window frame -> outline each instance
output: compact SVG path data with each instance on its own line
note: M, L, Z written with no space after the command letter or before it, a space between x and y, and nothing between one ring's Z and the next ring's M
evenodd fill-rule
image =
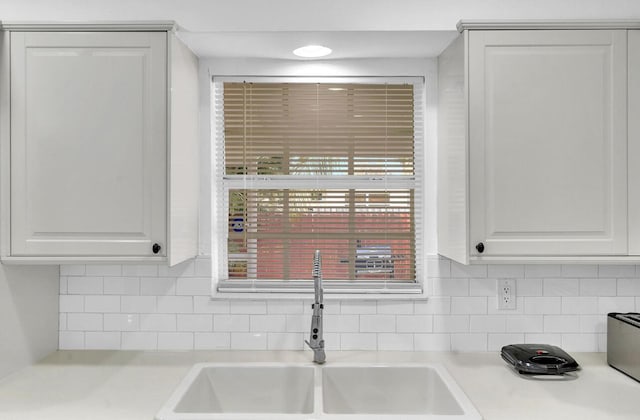
M249 77L229 76L211 76L210 81L211 100L212 204L211 208L212 224L212 297L227 298L231 297L248 298L262 297L285 298L298 298L313 291L313 282L306 280L271 281L267 280L228 280L226 231L228 227L228 215L224 205L228 188L223 181L225 173L224 165L217 164L224 155L224 116L221 105L222 96L216 94L216 84L228 82L292 83L367 83L371 84L398 83L405 83L413 85L414 97L414 162L415 174L413 178L415 199L414 204L415 282L373 281L362 280L352 281L324 281L324 290L328 298L351 298L359 296L393 298L415 298L425 295L425 260L424 207L425 185L424 179L425 169L425 76L355 77L256 76ZM391 187L399 181L388 179L387 185ZM271 176L277 184L283 181L277 176Z

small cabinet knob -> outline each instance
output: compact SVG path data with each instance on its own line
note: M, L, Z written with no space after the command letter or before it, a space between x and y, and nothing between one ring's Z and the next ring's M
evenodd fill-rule
M480 253L483 253L485 248L484 244L481 242L475 246L476 250Z
M158 243L154 243L152 247L152 250L154 254L158 254L160 252L161 248L161 247Z

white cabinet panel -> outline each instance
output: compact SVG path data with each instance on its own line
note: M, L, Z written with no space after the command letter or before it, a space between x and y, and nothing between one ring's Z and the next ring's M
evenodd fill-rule
M483 242L484 256L587 255L618 255L627 253L627 210L626 31L551 31L472 31L469 36L470 237L471 255L480 255L474 245Z
M439 82L438 239L439 253L461 263L502 262L636 261L640 253L640 140L640 76L640 31L630 29L621 22L531 22L461 22L462 35L439 56Z
M162 246L159 256L164 255L166 234L167 64L166 32L13 32L11 36L11 256L153 256L152 245L157 242Z
M628 89L628 106L629 130L628 134L629 174L629 253L632 255L640 255L640 30L630 30L628 33L628 80L629 84Z

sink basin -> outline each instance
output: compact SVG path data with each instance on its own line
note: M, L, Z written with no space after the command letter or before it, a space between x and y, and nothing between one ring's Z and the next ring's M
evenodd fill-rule
M195 365L156 416L156 420L267 420L321 419L368 420L420 419L425 420L481 420L480 415L443 366L434 364L404 363L388 365L379 364L329 363L321 366L308 363L212 363Z
M207 419L307 419L314 410L314 379L315 375L313 366L276 364L199 364L195 365L164 407L156 416L156 420Z
M360 418L396 418L400 415L404 418L429 419L435 416L444 416L439 418L481 418L465 416L466 412L475 412L469 401L444 369L440 366L411 364L412 365L375 365L329 366L322 369L323 383L323 413L339 415L356 415Z

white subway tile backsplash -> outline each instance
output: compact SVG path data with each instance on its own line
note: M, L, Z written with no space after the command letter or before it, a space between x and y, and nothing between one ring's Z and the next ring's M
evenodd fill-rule
M377 350L382 351L413 351L414 347L414 338L413 334L404 334L386 333L378 334Z
M286 315L250 315L250 332L286 332Z
M205 296L209 297L211 294L211 279L202 277L192 277L190 278L178 278L176 286L176 294L178 295L201 296Z
M447 278L451 277L451 260L435 257L428 257L426 264L426 270L428 278Z
M158 350L190 350L194 348L194 334L189 332L159 332L158 335Z
M227 332L217 332L215 333L195 333L194 338L194 348L197 350L213 350L230 349L230 340L231 335Z
M491 278L473 279L469 279L469 296L496 296L497 290L497 282L496 278Z
M377 302L377 314L391 314L395 315L402 314L414 314L414 301L402 301L382 300Z
M70 331L103 331L103 314L75 313L69 313L67 316L67 329Z
M187 332L211 332L213 329L213 316L210 314L177 314L177 330Z
M528 278L524 279L516 279L516 295L521 297L534 296L543 296L543 280L539 278Z
M195 267L194 260L192 259L180 263L174 266L170 267L166 265L162 265L158 266L158 275L161 277L193 277L195 274Z
M103 277L95 277L79 276L77 277L67 277L67 290L69 294L77 294L82 295L93 294L95 295L103 293Z
M60 331L59 336L59 349L64 350L84 350L84 338L85 334L84 332L66 331Z
M267 350L302 350L304 346L304 335L301 333L289 333L275 332L271 332L267 334Z
M249 315L233 314L213 314L213 330L216 332L248 332L250 329L250 319Z
M500 333L504 333L506 330L506 317L499 315L474 315L470 317L470 332L479 332Z
M524 278L536 278L557 277L561 277L561 265L531 264L529 265L525 265L525 269Z
M86 274L85 265L80 265L64 264L60 266L60 275L63 276L83 276Z
M615 296L617 291L617 280L612 278L580 278L580 296Z
M451 335L451 350L454 351L466 352L487 351L488 347L488 335L485 333L469 333L461 334L457 333Z
M157 311L157 296L121 296L121 311L125 313L153 313Z
M434 334L414 334L414 351L451 351L451 334L446 334L436 333Z
M543 296L578 296L579 292L579 279L573 278L553 278L549 279L543 279Z
M525 343L530 344L547 344L562 347L562 334L544 333L525 333Z
M396 331L399 333L428 333L433 331L433 315L397 315L396 318Z
M157 296L157 312L162 313L193 313L193 296Z
M360 315L360 332L368 333L369 332L396 332L396 317L392 315Z
M140 295L153 295L158 296L175 295L176 289L176 278L170 277L150 277L146 278L140 278Z
M138 277L104 277L104 294L119 295L140 295L140 281Z
M311 320L308 316L304 315L286 315L286 332L309 332ZM334 320L335 315L330 316L332 317L327 316L324 320L324 325L325 331L332 331L326 326L331 325L331 322L338 322ZM357 314L355 317L356 318L355 329L352 331L358 331L359 324ZM339 328L341 326L338 324L334 324ZM333 326L330 328L334 328Z
M103 349L112 350L116 350L121 348L121 332L85 332L85 349L88 350Z
M486 265L463 265L453 261L451 263L451 278L483 278L487 277L488 270Z
M194 271L196 272L194 273L196 277L200 277L211 278L212 270L212 260L209 258L199 258L195 260Z
M428 276L424 286L429 292L428 299L332 300L325 301L324 321L326 350L459 351L498 351L502 345L520 342L557 344L569 351L606 351L606 312L626 312L640 309L640 266L622 265L483 265L463 266L441 257L429 256L426 261ZM310 299L211 299L211 258L198 258L173 268L155 264L132 265L62 265L60 271L59 348L66 349L188 350L193 349L304 350L303 340L308 337L312 312ZM496 280L500 278L513 278L517 280L515 310L497 310Z
M540 333L544 331L544 320L543 315L516 315L514 316L508 316L506 319L506 332L511 333Z
M239 350L267 350L267 333L254 333L232 332L231 335L231 348Z
M225 314L229 313L229 301L221 300L218 299L214 300L207 296L193 296L194 308L194 312L197 313Z
M416 315L423 314L451 314L451 298L448 296L430 296L427 301L416 301L414 304L414 312Z
M600 265L599 267L598 276L602 278L631 278L636 277L636 265Z
M68 278L65 276L60 276L59 285L59 294L62 295L68 294Z
M158 277L158 265L122 265L122 275L126 277Z
M598 302L597 313L602 314L606 314L610 312L633 312L635 309L635 299L632 297L608 297L604 296L602 297L598 297Z
M140 320L138 314L104 314L104 331L138 331L140 328Z
M94 265L90 264L85 266L85 272L87 276L122 276L122 265Z
M157 350L158 346L158 333L154 332L122 332L121 340L122 344L122 350Z
M558 314L562 313L562 301L560 297L524 297L524 310L525 314Z
M350 301L341 302L340 308L341 314L376 314L377 308L376 301L369 300L367 301Z
M364 350L362 351L371 350L377 350L377 334L373 333L341 333L340 335L341 349L344 350Z
M267 314L267 307L265 301L255 300L249 300L247 301L230 301L229 306L229 312L232 314Z
M491 352L496 352L500 351L502 347L507 345L514 344L519 344L524 343L524 333L488 333L488 339L487 350Z
M433 328L434 332L439 333L469 332L470 323L468 315L434 315L433 320Z
M520 278L524 277L525 270L524 265L512 264L507 264L503 265L488 265L488 277L495 278Z
M593 278L598 277L598 265L576 264L578 265L562 265L562 277L573 278Z
M298 301L286 300L268 300L267 303L267 313L272 314L303 314L303 306L302 302Z
M606 333L606 327L607 323L605 315L580 315L580 333Z
M84 296L78 295L60 295L59 300L59 312L84 312Z
M323 324L325 331L338 333L351 332L359 332L360 324L360 315L339 315L329 314L324 317L324 324ZM311 320L309 316L299 317L300 318L289 317L287 321L287 331L300 331L304 332L309 330ZM297 325L290 323L292 319L298 322L297 326L299 326L300 330L292 330L292 325Z
M108 313L115 313L120 312L121 308L120 304L121 300L120 296L98 295L99 296L90 295L85 297L84 310L85 312Z
M580 320L579 316L575 315L544 315L544 333L560 333L565 332L576 333L580 332Z
M640 296L640 278L635 277L633 278L621 278L617 279L617 296Z
M562 334L562 347L565 351L570 352L598 352L598 336L593 334ZM577 363L580 363L579 359Z
M566 296L561 298L562 300L562 314L593 314L597 309L598 301L598 297L586 297Z
M444 279L436 278L430 280L433 296L469 296L470 280L467 278L456 278Z
M451 297L451 314L487 314L487 297Z
M139 320L140 318L140 331L176 331L177 328L176 315L172 314L141 314Z

